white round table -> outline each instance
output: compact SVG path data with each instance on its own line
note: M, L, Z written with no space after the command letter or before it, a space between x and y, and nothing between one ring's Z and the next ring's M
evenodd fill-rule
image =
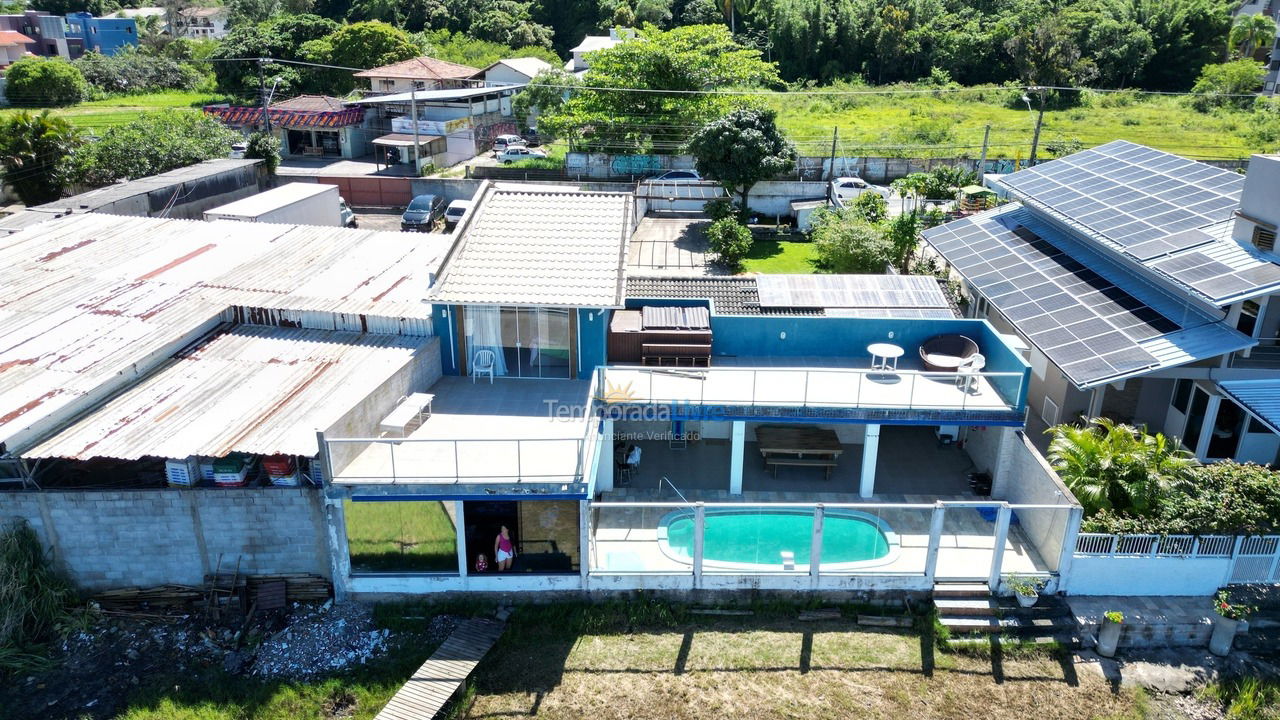
M903 348L889 343L874 343L866 347L867 351L871 356L871 369L892 370L896 371L898 359L904 354Z

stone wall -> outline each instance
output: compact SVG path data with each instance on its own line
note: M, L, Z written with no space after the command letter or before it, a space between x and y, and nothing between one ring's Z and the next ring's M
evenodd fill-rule
M214 571L221 553L223 569L234 568L239 557L240 573L255 574L306 572L329 576L329 563L321 493L303 488L203 488L154 490L17 492L0 494L0 522L20 518L27 520L50 550L55 561L83 589L93 591L119 587L167 584L200 585L205 574Z
M519 502L520 526L523 536L521 540L527 542L533 540L550 540L555 542L558 550L569 556L574 565L578 566L580 559L579 547L580 543L579 505L577 501L529 501ZM528 545L525 552L538 552L548 548L540 543Z

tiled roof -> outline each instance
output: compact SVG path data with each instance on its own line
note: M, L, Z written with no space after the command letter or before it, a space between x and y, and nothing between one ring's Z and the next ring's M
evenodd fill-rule
M701 299L710 301L713 313L717 315L824 315L823 308L783 309L764 309L760 307L756 279L752 277L704 276L700 277L629 277L626 286L627 299Z
M516 304L603 308L621 306L623 269L631 225L631 195L622 193L488 189L460 230L461 235L446 260L430 298L436 302L466 304Z
M305 111L341 112L347 109L342 100L335 97L320 95L300 95L293 98L272 104L269 108L286 110Z
M426 56L422 56L380 67L355 73L354 77L383 77L413 79L467 79L480 72L477 68L449 62Z
M0 46L10 46L22 44L34 44L36 41L19 32L10 30L0 31Z

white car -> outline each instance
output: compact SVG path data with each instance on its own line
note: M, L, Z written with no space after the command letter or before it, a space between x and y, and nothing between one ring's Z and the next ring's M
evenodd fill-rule
M517 135L506 134L497 136L494 141L493 146L495 155L499 154L511 147L516 146L527 146L526 140Z
M531 149L522 145L511 145L501 152L497 154L496 159L503 164L507 164L521 160L533 158L546 158L547 154L541 150Z
M851 200L866 192L874 192L887 199L890 195L890 188L882 186L873 185L860 178L852 177L841 177L834 179L831 183L831 193L833 198L838 198L844 201Z
M472 206L472 202L467 200L455 200L450 202L444 214L444 218L446 229L451 230L456 227L466 215L469 210Z
M671 184L692 183L701 182L702 179L699 173L693 170L672 170L651 178L652 182L666 183Z

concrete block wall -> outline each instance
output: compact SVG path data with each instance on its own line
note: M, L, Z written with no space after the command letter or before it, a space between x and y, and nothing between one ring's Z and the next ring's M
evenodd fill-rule
M241 573L260 574L307 572L329 576L329 562L321 493L303 488L213 488L109 491L27 492L0 494L0 521L22 518L32 525L60 567L84 590L95 591L119 587L169 584L199 585L217 565L219 552L223 555L223 566L233 568L239 555Z

